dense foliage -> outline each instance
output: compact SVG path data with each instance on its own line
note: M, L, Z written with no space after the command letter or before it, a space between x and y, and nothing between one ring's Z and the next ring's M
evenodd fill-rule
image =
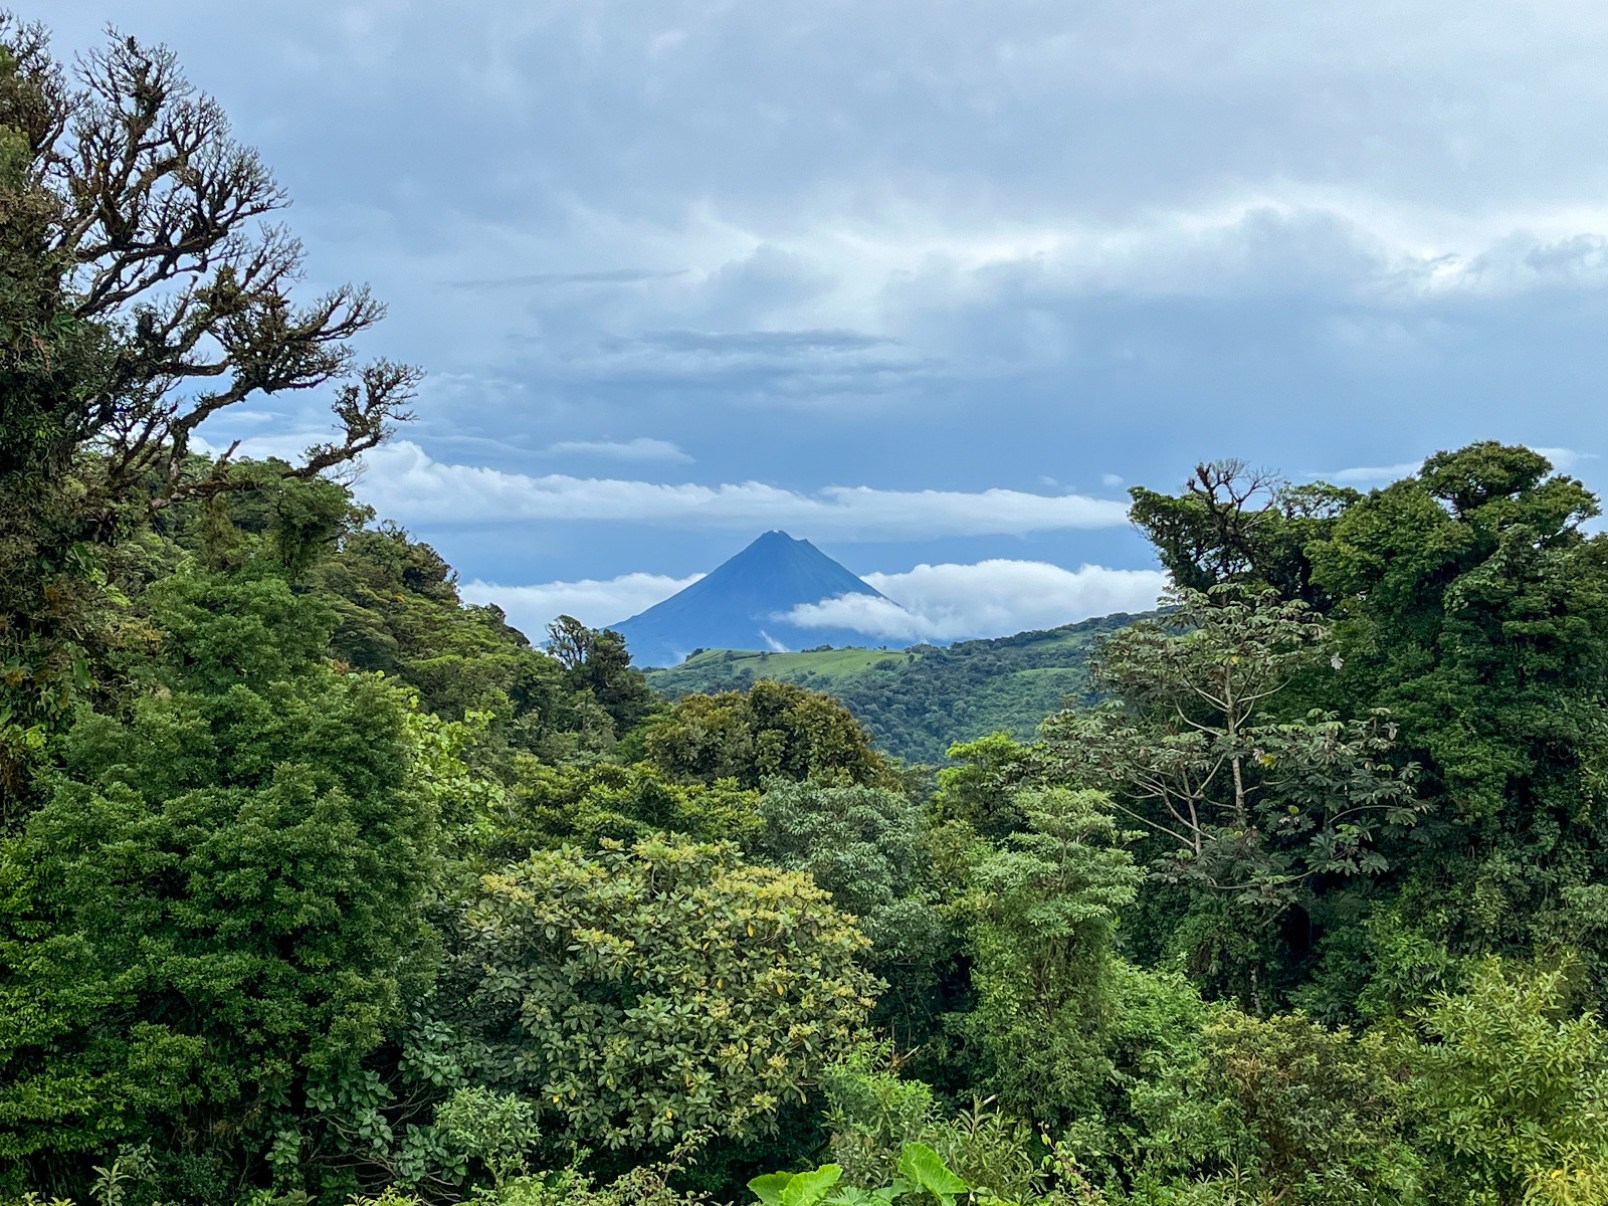
M120 39L68 82L36 29L0 22L0 1114L0 1203L609 1206L691 1203L1408 1206L1608 1203L1608 817L1608 538L1585 530L1597 500L1531 450L1488 443L1436 454L1414 475L1370 493L1251 477L1235 464L1202 465L1180 495L1136 489L1133 511L1178 587L1164 613L960 650L895 654L856 681L853 707L963 739L930 778L878 750L844 701L764 676L657 704L619 636L558 616L538 649L494 608L465 606L441 556L363 509L324 470L381 438L411 374L351 369L345 340L378 314L361 290L303 304L290 297L300 252L257 220L281 198L165 52ZM195 454L192 434L208 413L255 395L335 381L342 434L298 464ZM1105 633L1069 707L1031 736L975 729L992 674L1025 672L1012 650L1059 658ZM899 684L899 666L941 665L971 718Z
M610 841L592 855L570 847L543 853L483 879L466 912L464 957L477 971L483 1068L495 1083L518 1086L558 1116L580 1144L667 1148L690 1131L744 1138L771 1127L783 1098L802 1095L832 1052L851 1048L861 1037L874 983L856 959L868 941L806 876L741 862L734 847L652 838L625 849Z
M919 645L902 650L827 648L788 653L711 650L699 652L674 668L647 671L652 688L674 699L687 694L745 690L759 680L785 681L830 694L844 703L885 752L913 762L940 763L951 744L1005 731L1019 740L1030 740L1040 722L1071 700L1087 703L1093 696L1087 665L1098 639L1123 627L1136 617L1117 615L1001 638L960 642L946 647Z

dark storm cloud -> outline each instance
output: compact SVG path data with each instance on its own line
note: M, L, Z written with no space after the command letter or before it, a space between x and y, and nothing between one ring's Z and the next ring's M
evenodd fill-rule
M369 279L392 308L369 348L431 367L414 438L437 460L529 473L557 445L693 449L706 484L758 479L807 492L841 481L898 489L1032 489L1041 476L1087 484L1107 475L1168 486L1199 456L1238 454L1273 465L1397 466L1430 449L1488 435L1586 451L1603 446L1608 350L1608 160L1589 153L1608 118L1608 9L1523 2L1293 5L1276 0L1028 0L1003 6L944 0L619 3L378 0L225 8L191 0L52 0L48 14L65 46L87 46L105 21L174 44L200 85L216 93L298 200L287 220L308 242L316 286L344 278ZM706 565L636 562L672 546L620 532L613 565L564 568L599 547L558 527L542 536L552 578L647 568L681 577ZM317 410L298 397L252 428L299 432L317 426ZM476 543L473 558L527 556ZM936 539L931 558L961 556Z

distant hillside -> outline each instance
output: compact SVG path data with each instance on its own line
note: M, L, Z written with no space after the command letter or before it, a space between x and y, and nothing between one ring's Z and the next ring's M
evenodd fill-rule
M666 696L744 688L758 678L781 679L831 694L845 702L886 751L913 761L940 762L949 744L1005 729L1024 739L1033 737L1038 724L1067 698L1088 699L1088 658L1097 639L1141 617L1118 613L1054 629L995 639L964 642L945 648L922 645L903 650L843 648L815 652L773 653L717 649L705 651L675 667L647 672L650 684Z
M800 649L822 644L846 644L864 637L851 631L797 628L782 618L799 606L845 595L862 594L882 599L881 594L806 540L798 540L781 531L768 532L694 584L632 618L609 626L623 634L637 666L672 666L699 648Z

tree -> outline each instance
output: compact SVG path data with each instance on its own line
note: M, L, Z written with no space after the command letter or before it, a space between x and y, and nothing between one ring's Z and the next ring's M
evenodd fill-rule
M116 35L68 74L52 56L45 30L0 10L0 396L0 752L0 808L18 809L45 739L62 728L116 633L101 604L118 600L113 543L177 501L250 486L232 472L232 447L215 459L193 455L200 426L224 410L269 394L331 387L335 435L278 471L309 479L374 447L400 418L420 376L415 368L382 360L358 366L351 341L383 316L383 308L364 287L341 286L318 298L299 298L303 248L273 217L287 198L254 152L233 140L222 108L189 85L170 51Z
M1315 950L1307 998L1328 1016L1353 1017L1358 1002L1434 986L1433 967L1491 951L1520 956L1559 940L1579 945L1582 964L1598 985L1608 984L1602 937L1608 930L1608 855L1597 808L1608 765L1608 731L1601 708L1608 681L1608 538L1583 531L1599 502L1578 480L1557 473L1537 451L1488 441L1434 454L1413 474L1365 495L1336 490L1318 513L1290 515L1262 495L1233 507L1246 485L1199 480L1179 497L1136 493L1135 516L1181 583L1267 583L1286 601L1310 601L1330 633L1331 664L1314 659L1275 701L1286 720L1313 706L1358 718L1385 708L1396 731L1393 766L1417 765L1418 825L1378 829L1369 847L1391 865L1386 873L1321 887L1329 923L1307 936ZM1385 993L1369 985L1389 979Z
M1602 1183L1608 1176L1608 1036L1595 1016L1570 1008L1566 968L1520 969L1490 957L1479 965L1466 992L1439 995L1412 1020L1412 1034L1402 1037L1399 1054L1409 1068L1405 1099L1417 1140L1432 1162L1434 1200L1509 1203L1572 1200L1541 1192L1549 1181Z
M784 1101L804 1099L823 1065L861 1039L876 983L857 963L868 941L805 875L745 864L734 846L659 837L591 853L571 847L542 853L485 878L466 915L464 961L482 972L476 998L483 1013L484 1075L534 1098L578 1142L665 1148L701 1131L740 1139L767 1133Z
M1272 593L1222 584L1208 593L1180 591L1167 618L1139 623L1110 638L1095 673L1112 698L1096 709L1064 712L1045 724L1049 762L1069 781L1107 791L1119 816L1142 827L1153 876L1150 901L1168 900L1167 916L1150 918L1145 928L1168 935L1197 972L1262 1008L1259 964L1291 968L1295 961L1269 949L1281 936L1270 927L1295 906L1308 907L1325 882L1381 875L1390 865L1379 849L1381 835L1413 825L1421 811L1411 791L1412 768L1390 765L1395 728L1383 713L1347 720L1323 711L1280 720L1278 698L1302 672L1322 663L1326 630L1303 603L1282 601Z
M162 641L162 656L137 674L143 689L127 717L85 713L65 738L65 767L21 835L0 845L0 1165L65 1168L120 1141L151 1141L170 1173L180 1163L215 1186L255 1173L270 1150L316 1169L351 1155L346 1108L370 1076L361 1063L403 1017L404 1003L429 976L432 941L423 914L436 881L435 808L417 784L407 695L376 676L340 673L319 659L331 625L328 609L271 573L212 576L191 569L154 586L145 599Z
M514 759L514 774L505 807L487 821L487 858L501 864L524 859L537 850L571 846L595 850L604 838L628 843L668 831L708 842L731 841L747 848L762 823L757 810L759 793L722 779L712 784L673 782L652 764L597 761L581 765L547 766L526 755Z
M1380 828L1412 824L1416 816L1408 773L1394 771L1386 761L1396 730L1382 714L1347 722L1325 713L1279 722L1272 701L1320 656L1327 633L1304 605L1221 585L1208 594L1181 590L1167 619L1139 623L1109 640L1096 678L1115 698L1099 709L1059 714L1045 728L1049 749L1065 775L1112 792L1113 804L1125 818L1145 827L1162 852L1156 867L1169 879L1239 896L1277 911L1295 903L1307 882L1317 876L1379 873L1386 865L1373 843Z
M1192 1075L1191 1091L1205 1103L1229 1107L1235 1133L1229 1152L1242 1168L1252 1169L1272 1199L1307 1206L1369 1206L1380 1201L1413 1200L1418 1190L1419 1162L1400 1140L1400 1107L1388 1057L1377 1041L1356 1038L1346 1029L1330 1030L1297 1013L1259 1019L1230 1008L1204 1028L1201 1059Z
M888 762L871 748L870 739L851 713L834 698L788 683L762 679L747 690L681 697L646 733L647 756L671 775L708 782L727 777L746 787L758 787L769 777L897 786Z
M318 565L310 577L341 619L331 639L331 653L354 667L392 674L418 689L424 708L455 720L474 712L491 714L490 739L499 744L554 754L554 735L574 727L569 701L573 696L556 661L532 645L495 606L464 606L459 596L455 573L432 546L416 540L396 524L385 523L344 534L337 551ZM230 498L230 511L238 510L241 500Z
M1486 442L1428 458L1419 474L1376 491L1352 507L1311 550L1315 578L1334 598L1335 651L1344 661L1329 690L1349 706L1386 707L1400 727L1404 755L1422 765L1421 797L1432 806L1418 835L1392 852L1402 865L1408 920L1461 954L1526 953L1539 942L1577 942L1583 929L1599 935L1607 919L1596 883L1608 870L1608 849L1599 809L1608 745L1601 703L1608 691L1608 539L1582 532L1598 501L1576 479L1552 474L1546 458L1530 450ZM1598 983L1608 983L1608 971L1593 943L1582 954Z
M573 671L583 666L593 650L598 634L573 617L566 614L558 617L547 626L547 650L565 670Z
M890 789L865 786L836 786L778 781L769 783L757 806L761 827L751 841L756 855L769 864L805 872L817 885L832 893L835 905L857 916L878 957L903 962L929 955L930 923L923 920L933 902L923 880L925 826L920 806Z
M642 673L631 666L631 656L622 635L612 629L590 630L570 615L562 615L548 625L548 651L564 667L573 691L586 691L609 716L616 735L622 735L639 723L653 709L654 697Z
M1024 791L1019 804L1028 826L979 863L971 878L976 915L971 934L976 1009L965 1021L965 1030L985 1052L985 1082L1008 1112L1047 1123L1063 1123L1095 1109L1112 1068L1106 1049L1111 1016L1113 943L1120 910L1133 901L1142 874L1125 849L1105 798L1098 793L1054 789Z
M335 384L336 441L316 446L290 473L305 478L349 460L383 439L417 379L416 370L382 361L356 367L350 340L382 317L383 309L363 287L342 286L304 303L293 296L304 266L302 247L270 219L288 200L256 153L233 140L222 108L187 82L171 51L119 36L83 58L71 82L51 57L44 31L0 14L6 78L0 93L0 125L9 137L11 205L36 213L33 250L64 331L75 332L92 323L114 352L99 361L100 376L13 418L10 407L0 440L0 474L34 466L52 473L65 473L91 445L100 453L90 477L100 507L114 507L132 491L153 508L223 484L224 456L200 481L189 476L188 453L197 428L211 416L258 395Z
M940 915L938 894L928 872L927 829L921 807L900 793L885 788L772 781L758 802L757 817L761 824L749 843L755 858L768 864L807 873L817 885L831 894L834 906L853 915L871 943L866 962L890 986L883 998L880 1021L911 1040L934 1026L932 997L940 963L951 953L948 927Z
M995 733L975 740L951 745L946 754L955 765L942 768L937 773L938 789L932 801L933 816L942 821L961 821L990 840L1001 841L1026 823L1018 807L1019 789L1044 782L1043 752L1040 747L1019 743L1005 733Z
M1175 583L1185 589L1204 591L1223 583L1275 589L1284 599L1298 599L1322 608L1328 601L1322 589L1313 583L1308 546L1331 531L1337 518L1362 496L1356 490L1319 483L1295 486L1266 471L1250 469L1243 461L1233 459L1199 464L1180 495L1168 495L1141 487L1131 488L1130 518L1150 539Z

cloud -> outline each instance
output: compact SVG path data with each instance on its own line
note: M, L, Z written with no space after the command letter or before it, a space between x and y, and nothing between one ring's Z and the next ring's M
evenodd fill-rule
M571 615L590 627L599 627L639 613L701 579L702 573L683 578L637 572L603 580L556 581L537 585L507 586L476 580L460 587L462 598L473 604L496 604L508 614L509 622L535 640L541 638L547 624L561 614Z
M1608 361L1608 160L1583 154L1608 120L1608 8L1491 0L1470 19L1466 3L1302 5L1256 0L1208 8L1196 0L846 5L676 0L650 5L285 1L259 13L192 0L140 5L128 32L168 42L295 194L290 224L309 249L309 295L343 279L368 280L391 310L361 350L430 368L410 435L434 460L529 472L552 441L655 431L697 451L698 477L710 483L782 482L804 493L760 496L751 485L664 488L576 479L493 479L487 504L461 498L479 482L461 473L398 510L490 520L430 534L468 576L522 580L615 571L596 559L605 535L619 567L650 564L642 547L684 524L681 569L703 564L705 534L771 508L801 530L825 509L830 532L848 531L851 510L816 486L895 480L963 491L997 481L1056 496L1040 474L1112 495L1099 474L1119 463L1130 482L1167 485L1203 456L1237 455L1293 469L1330 464L1339 480L1378 485L1419 452L1491 436L1600 448ZM50 0L62 57L101 43L105 0ZM214 438L318 426L323 399L283 396L283 420L209 424ZM544 523L539 562L523 518L563 516L565 490L583 517L613 507L630 518L607 534L588 524ZM1001 550L942 543L958 525L943 517L909 561L962 562ZM1079 533L1033 555L1128 564L1139 543L1085 546ZM580 470L646 478L677 462L613 458ZM362 139L307 139L330 112L343 113ZM376 500L399 497L372 476L360 486ZM1608 461L1580 462L1596 489ZM508 523L489 511L517 495Z
M448 286L455 289L481 290L538 286L604 284L638 284L653 281L674 279L687 273L687 268L665 271L646 269L608 269L573 272L539 272L471 280L447 281Z
M1041 531L1121 527L1127 523L1127 503L1075 494L1045 495L1005 489L970 492L937 490L901 491L862 486L832 486L807 494L755 481L712 485L551 475L535 476L484 467L441 463L410 441L394 441L366 454L356 493L384 515L406 523L513 523L532 520L599 520L755 530L786 527L806 536L884 540L1030 533Z
M874 573L863 575L865 581L886 596L846 595L796 607L784 617L790 622L805 628L847 628L876 637L929 640L950 640L1007 635L1022 631L1055 627L1098 615L1151 609L1168 583L1166 574L1156 570L1126 570L1086 564L1075 571L1040 561L994 559L972 564L922 564L905 573Z
M1532 447L1534 451L1546 457L1552 464L1554 470L1561 473L1569 473L1578 468L1585 461L1598 459L1597 454L1558 447Z
M1331 472L1309 475L1321 480L1340 485L1364 485L1388 483L1415 475L1421 466L1421 460L1386 466L1363 466L1346 468Z
M695 459L673 442L645 437L638 437L628 441L563 441L550 445L546 450L549 454L563 456L569 455L595 457L625 461L657 461L689 463Z
M1417 475L1424 461L1420 460L1386 466L1353 467L1308 476L1333 483L1345 485L1368 485L1385 484ZM1530 446L1533 451L1547 458L1556 472L1568 473L1577 468L1585 461L1597 459L1597 454L1567 448Z
M676 351L706 352L717 354L773 353L856 351L895 342L887 338L850 330L806 330L707 332L687 330L668 330L648 333L641 337L641 343Z

